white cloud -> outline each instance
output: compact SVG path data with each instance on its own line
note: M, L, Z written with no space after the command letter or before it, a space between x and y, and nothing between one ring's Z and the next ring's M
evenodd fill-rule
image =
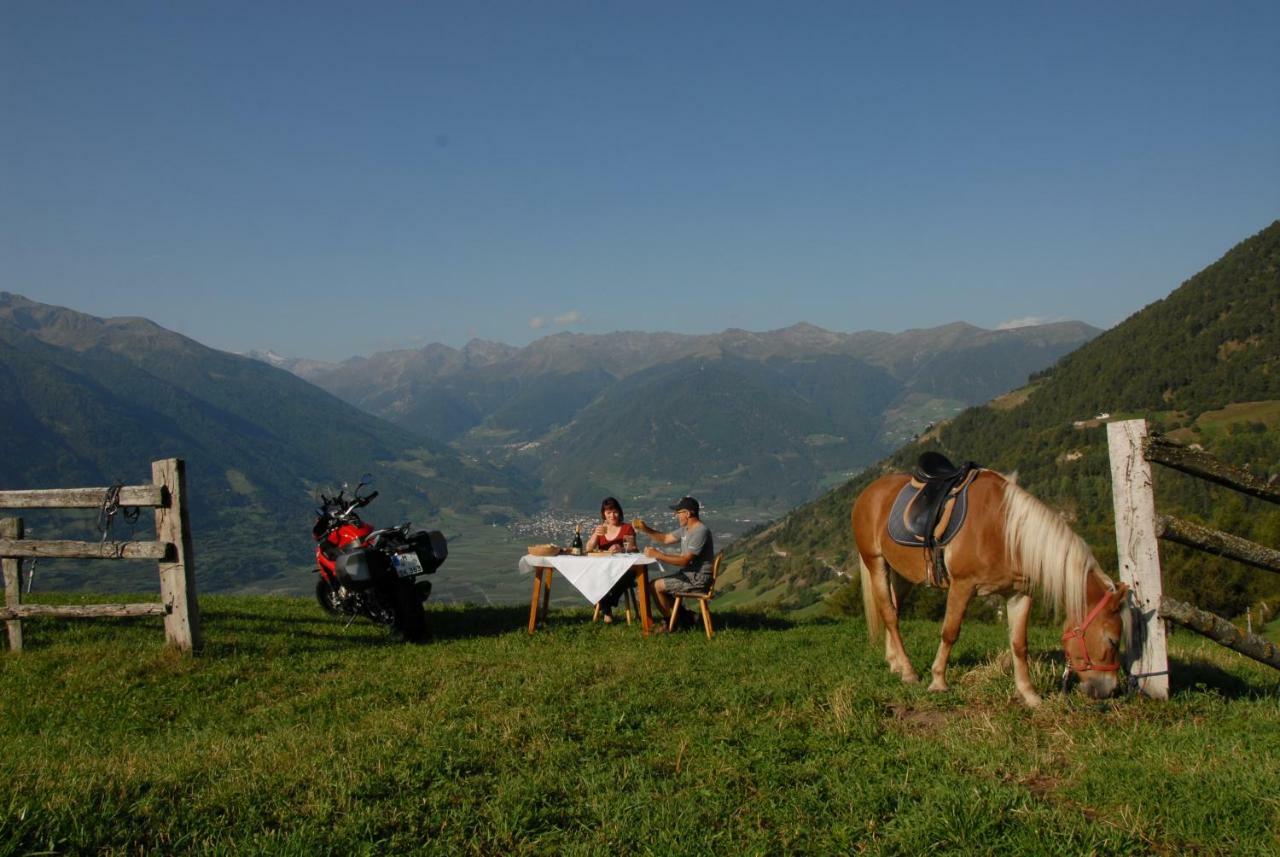
M572 310L550 318L543 316L535 316L529 320L529 327L535 330L539 330L553 326L567 326L580 323L586 320L578 310Z
M1031 316L1027 317L1012 319L1002 322L996 326L996 330L1007 330L1050 323L1056 320L1048 317Z

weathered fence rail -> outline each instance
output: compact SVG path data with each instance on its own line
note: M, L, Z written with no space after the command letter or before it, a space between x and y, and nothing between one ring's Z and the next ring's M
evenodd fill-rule
M1280 670L1280 646L1255 635L1242 631L1232 623L1213 613L1199 609L1191 605L1166 596L1161 601L1160 615L1198 632L1233 650Z
M0 563L3 567L5 604L0 616L5 622L11 649L17 651L23 648L21 619L34 617L79 618L163 616L167 642L186 652L198 651L203 643L194 574L194 562L186 497L185 466L180 458L152 462L152 484L119 487L116 497L119 507L149 507L154 509L156 540L85 542L81 541L25 539L22 518L0 519ZM160 581L160 603L150 603L59 606L21 603L21 559L22 558L138 559L157 561ZM111 488L74 488L66 489L0 491L0 508L38 509L100 508Z
M1156 521L1156 537L1244 563L1264 570L1280 573L1280 551L1275 550L1227 533L1170 516L1159 516Z
M1145 421L1140 421L1143 425L1142 451L1146 459L1255 497L1280 504L1280 487L1272 485L1246 470L1229 465L1202 451L1183 446L1163 437L1148 435L1145 430Z
M1168 668L1165 620L1174 621L1255 660L1280 669L1280 647L1256 635L1245 633L1220 616L1163 595L1158 542L1159 538L1280 574L1280 551L1220 531L1171 516L1156 514L1150 461L1264 500L1280 503L1280 490L1249 472L1224 463L1202 451L1184 447L1165 438L1149 435L1144 419L1108 423L1108 438L1112 475L1120 579L1129 584L1132 591L1130 637L1126 650L1126 670L1141 692L1152 698L1168 698Z

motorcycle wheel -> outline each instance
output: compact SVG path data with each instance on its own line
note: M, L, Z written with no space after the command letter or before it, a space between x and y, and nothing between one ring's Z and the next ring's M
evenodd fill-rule
M390 594L380 590L368 590L360 594L361 602L360 612L376 624L394 627L396 622L396 609L394 601Z
M317 580L315 591L318 603L325 612L334 615L342 615L347 611L343 611L343 600L335 587L322 577Z
M395 614L395 622L393 627L406 642L417 643L426 642L429 638L426 616L423 607L423 599L418 589L411 580L397 581L394 604Z

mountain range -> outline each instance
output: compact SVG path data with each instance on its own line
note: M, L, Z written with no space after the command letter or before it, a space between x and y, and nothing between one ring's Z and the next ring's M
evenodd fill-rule
M587 506L611 492L642 500L691 493L718 502L780 510L815 495L823 487L876 459L932 422L1009 390L1099 332L1078 321L988 331L963 323L893 334L871 331L838 334L807 323L765 333L733 329L710 335L626 332L597 335L561 333L520 348L476 339L458 350L436 343L421 349L387 352L334 364L259 356L294 372L360 408L538 482L552 506Z
M1280 480L1280 224L1279 220L1238 245L1162 299L1151 304L1062 359L1019 390L967 410L848 481L743 538L732 547L729 579L739 602L768 602L800 609L836 588L857 563L848 521L851 504L861 490L882 472L909 470L923 451L937 448L957 461L973 460L1005 472L1017 472L1019 484L1060 510L1088 542L1104 567L1115 573L1116 548L1105 422L1109 419L1142 417L1177 441L1199 445L1224 460ZM1280 609L1280 583L1273 575L1169 545L1162 545L1166 591L1227 615L1240 615L1248 608ZM1280 544L1280 509L1157 467L1154 475L1158 509L1270 545ZM923 596L927 609L941 609L940 600Z
M203 588L236 588L310 564L309 528L315 490L355 481L368 470L383 488L380 515L389 520L430 515L445 507L506 518L527 510L536 491L518 477L469 459L445 445L373 417L288 372L245 357L215 350L140 318L99 318L0 292L0 427L7 444L0 462L0 484L12 489L128 484L150 481L150 461L171 456L185 458L191 485L192 523ZM112 576L154 586L154 571L131 565ZM63 538L76 538L60 526L81 526L65 516L57 516ZM57 563L42 562L42 576L57 575Z
M0 292L0 428L8 441L0 463L0 483L9 488L64 487L147 481L150 461L174 455L186 459L192 486L192 517L201 586L207 590L297 588L310 564L309 527L315 492L372 474L381 490L377 521L412 520L482 532L542 509L591 509L605 493L663 501L690 491L713 503L751 505L778 512L818 492L822 484L880 454L894 431L913 432L938 416L1011 387L1097 332L1077 322L992 332L961 324L899 334L840 334L805 325L764 333L733 331L707 336L635 333L551 336L522 348L475 340L460 350L437 345L332 364L256 359L215 350L141 318L100 318ZM25 514L30 529L67 538L97 537L86 514ZM107 588L148 589L153 583L153 568L112 566ZM40 561L44 585L85 586L76 563ZM476 563L492 566L492 551Z

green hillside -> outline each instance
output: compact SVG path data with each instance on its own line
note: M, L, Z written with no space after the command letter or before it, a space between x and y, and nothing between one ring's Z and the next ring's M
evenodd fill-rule
M27 652L0 655L0 782L0 854L992 854L1274 854L1280 825L1280 721L1272 671L1184 635L1172 637L1173 699L1161 704L1121 699L1099 704L1055 690L1061 660L1053 630L1032 629L1032 669L1046 702L1033 712L1014 703L1001 626L968 623L954 653L953 692L941 696L903 685L886 670L859 620L796 623L776 616L716 610L720 629L712 642L695 633L642 640L635 628L591 625L584 611L552 613L550 627L530 638L521 609L431 609L437 641L417 648L389 642L383 631L360 621L347 629L302 599L208 597L203 601L206 654L193 660L163 650L159 621L25 622ZM903 632L912 657L925 663L936 645L936 624L909 620Z
M1021 485L1064 512L1107 568L1115 570L1115 549L1110 477L1104 421L1091 418L1105 412L1112 418L1144 417L1182 442L1195 442L1226 460L1270 476L1280 470L1280 433L1276 418L1280 401L1280 220L1238 246L1173 292L1069 355L1017 393L966 411L916 444L907 445L878 466L735 545L732 570L744 590L783 592L793 607L819 597L815 591L785 587L798 579L822 581L823 592L839 584L835 572L855 569L848 514L856 494L884 469L908 470L923 449L938 448L957 460L971 459L1006 472L1016 472ZM1170 546L1162 546L1168 591L1230 616L1241 614L1249 604L1280 595L1277 576ZM1156 481L1158 508L1270 545L1280 545L1280 510L1157 468ZM937 603L925 596L921 609L933 609Z
M519 349L475 341L458 350L435 344L418 351L388 352L335 365L298 365L301 375L350 402L406 428L448 442L469 455L532 477L554 507L594 505L604 493L638 501L682 491L769 516L814 496L841 475L850 475L932 422L1012 388L1099 331L1076 321L991 332L960 322L935 328L897 333L837 333L806 324L760 333L738 330L706 335L624 332L602 335L556 334Z
M149 480L151 460L182 456L187 462L200 587L213 590L238 587L306 569L311 560L310 526L316 489L373 473L384 490L378 511L383 520L415 519L424 523L445 509L466 511L477 517L512 514L535 495L519 478L461 458L455 451L360 411L287 372L250 359L210 349L141 319L100 319L0 293L0 429L7 440L0 461L0 485L7 489L130 484ZM86 519L27 512L28 527L43 537L97 537L84 531ZM41 585L63 588L85 586L81 564L41 561ZM94 581L93 588L114 590L154 583L154 569L132 566Z
M635 488L650 485L650 496L665 497L691 493L709 502L756 503L777 509L808 497L824 473L846 461L870 461L875 455L880 412L899 389L886 372L849 358L831 356L810 362L762 364L737 359L692 360L680 365L665 365L634 374L582 411L562 433L550 440L540 457L544 488L553 501L584 504L627 485L633 495L645 496Z

